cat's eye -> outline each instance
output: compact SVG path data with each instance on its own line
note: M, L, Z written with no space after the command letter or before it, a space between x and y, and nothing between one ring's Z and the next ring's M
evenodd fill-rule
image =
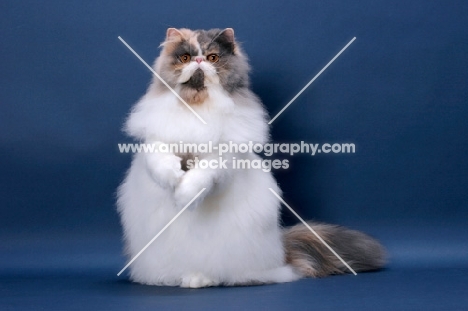
M207 60L210 62L214 63L218 62L219 58L220 57L216 54L211 54L207 56Z
M190 55L188 54L184 54L180 56L179 55L179 59L182 63L186 63L190 61L191 59Z

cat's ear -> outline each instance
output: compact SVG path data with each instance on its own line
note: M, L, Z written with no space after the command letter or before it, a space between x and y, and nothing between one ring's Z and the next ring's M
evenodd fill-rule
M178 29L174 28L168 28L166 34L166 40L169 41L180 38L184 37L183 36L183 35Z
M234 31L233 28L225 28L221 33L221 34L226 40L228 42L232 44L235 43L234 35Z
M217 42L222 46L228 50L233 54L237 54L238 50L236 46L236 44L234 36L234 30L231 28L226 28L219 33L216 39Z

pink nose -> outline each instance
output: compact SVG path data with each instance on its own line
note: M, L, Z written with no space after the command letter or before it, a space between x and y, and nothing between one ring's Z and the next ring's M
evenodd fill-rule
M203 60L203 58L201 57L196 57L195 59L198 64L200 64Z

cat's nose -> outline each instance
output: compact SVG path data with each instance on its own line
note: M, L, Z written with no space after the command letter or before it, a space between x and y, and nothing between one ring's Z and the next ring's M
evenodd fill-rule
M195 58L195 60L199 65L203 60L203 58L199 56Z

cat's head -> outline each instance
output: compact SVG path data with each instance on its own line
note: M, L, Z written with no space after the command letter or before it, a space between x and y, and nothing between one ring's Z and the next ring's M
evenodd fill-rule
M242 88L248 87L248 73L249 69L247 61L234 37L233 28L205 30L196 30L168 28L165 41L161 44L162 51L155 64L155 68L159 75L173 88L177 88L181 97L189 104L202 104L209 95L208 88L212 85L221 85L227 92L231 93ZM166 88L156 78L155 81L161 89Z

